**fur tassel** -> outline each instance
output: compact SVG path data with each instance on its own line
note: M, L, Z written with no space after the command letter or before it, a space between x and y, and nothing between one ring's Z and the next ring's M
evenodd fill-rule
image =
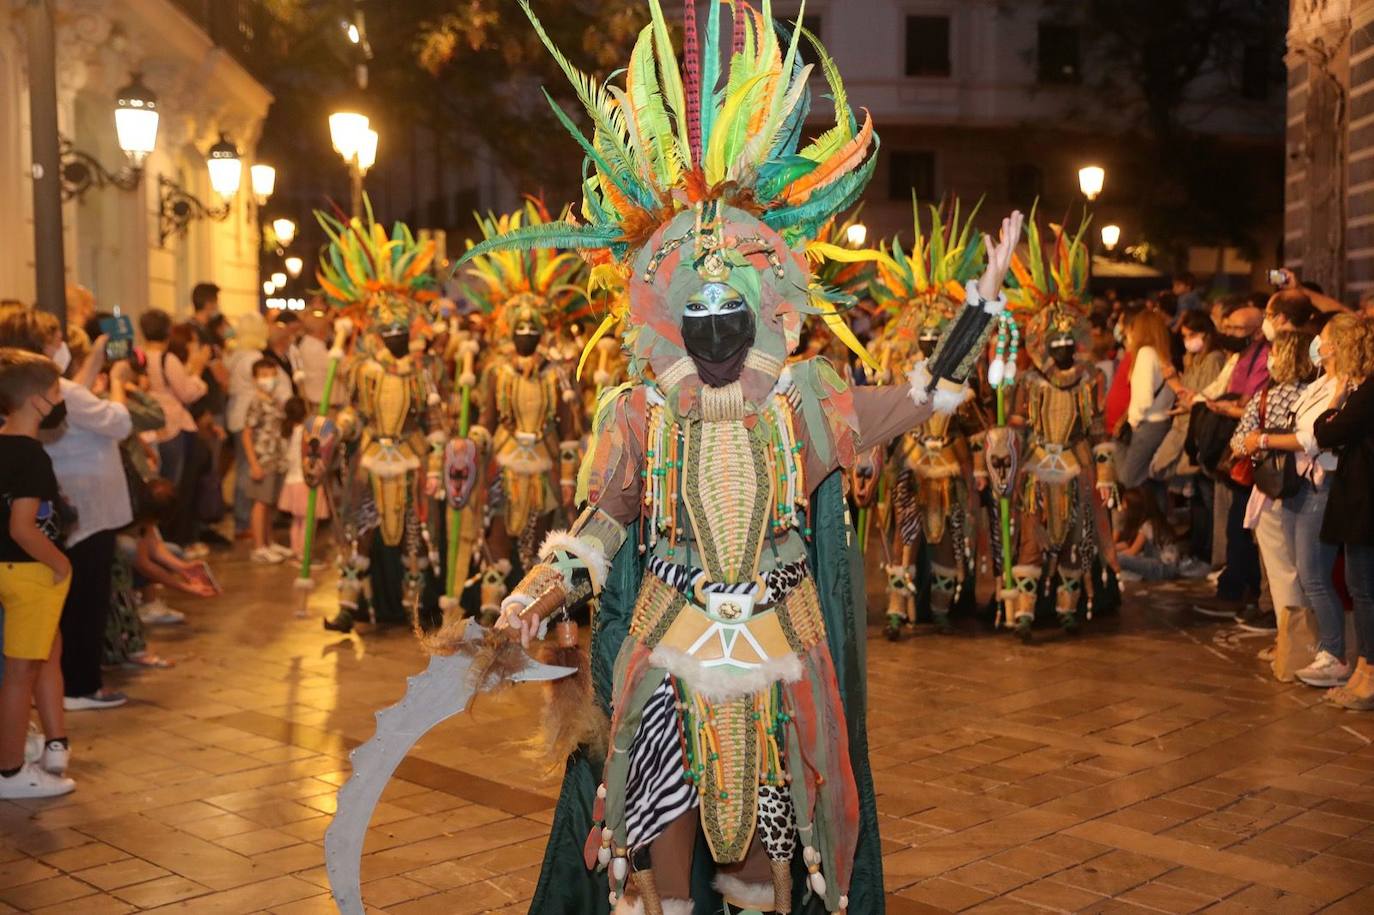
M751 883L724 873L718 873L714 881L714 888L724 897L735 904L760 909L771 909L776 901L772 883Z
M463 637L470 622L464 618L456 618L449 621L433 632L421 638L422 647L431 654L451 655L457 652L470 656L474 660L469 674L478 691L491 691L509 683L512 676L524 670L528 662L528 656L518 641L501 632L490 632L481 640L465 641Z
M546 664L576 668L577 674L545 684L546 697L536 749L537 755L547 762L551 770L561 767L580 745L605 749L609 739L609 720L593 698L590 672L583 649L579 646L565 647L550 644L545 648L543 659Z

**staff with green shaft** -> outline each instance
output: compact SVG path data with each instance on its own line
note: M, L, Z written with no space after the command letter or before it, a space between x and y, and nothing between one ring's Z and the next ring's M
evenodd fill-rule
M475 340L466 337L459 344L459 359L455 374L455 380L460 391L460 408L458 426L458 436L465 439L470 433L470 412L472 387L475 383L474 362L478 346ZM447 508L447 547L445 596L450 603L456 600L460 581L458 573L458 560L462 527L462 516L464 509L455 509L450 503Z
M294 586L301 592L301 610L304 611L314 584L310 574L316 522L316 512L319 486L312 486L308 492L305 530L300 571ZM344 316L334 322L335 335L329 354L329 362L317 417L327 417L331 404L332 391L339 366L344 357L344 347L353 328L352 321Z

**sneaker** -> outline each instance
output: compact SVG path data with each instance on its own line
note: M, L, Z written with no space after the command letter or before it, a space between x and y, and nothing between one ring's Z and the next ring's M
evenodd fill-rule
M1206 576L1206 580L1213 585L1217 584L1220 578L1224 574L1226 566L1221 567L1213 570Z
M272 543L266 549L278 555L283 561L293 556L292 551L289 547L282 544Z
M1343 684L1348 680L1352 672L1350 666L1323 649L1317 655L1312 664L1296 672L1296 677L1308 686L1328 688Z
M1193 612L1206 617L1217 619L1234 620L1238 612L1244 609L1242 604L1238 601L1234 601L1218 599L1213 599L1193 604L1191 608Z
M1251 605L1235 615L1235 622L1241 629L1252 632L1277 632L1278 628L1276 614L1271 610L1263 610L1257 606Z
M1187 557L1178 563L1178 573L1180 578L1192 580L1201 580L1207 578L1210 574L1210 566L1206 563L1191 557Z
M113 691L103 691L85 696L75 697L64 697L63 703L65 711L97 710L115 708L125 705L128 701L126 695L121 692Z
M1124 583L1137 583L1143 580L1139 574L1128 570L1123 570L1117 573L1118 581Z
M169 625L180 624L185 621L185 614L168 606L159 598L145 602L139 609L139 618L144 625Z
M31 762L25 764L18 773L10 777L0 776L0 799L12 800L17 799L55 797L65 795L73 791L75 787L74 780L47 772L36 763Z
M184 557L188 560L197 560L205 558L209 555L210 551L209 547L203 542L193 542L183 549Z
M43 750L41 762L41 768L55 775L64 775L70 762L70 746L62 741L53 740L46 743Z
M42 755L44 747L43 735L34 723L30 722L27 729L24 757L24 763L36 762Z
M249 556L252 562L264 564L277 564L283 562L283 557L277 552L268 547L253 549Z

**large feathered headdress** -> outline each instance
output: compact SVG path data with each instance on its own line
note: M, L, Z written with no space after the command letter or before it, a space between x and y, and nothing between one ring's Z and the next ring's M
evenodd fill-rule
M1011 270L1013 282L1007 292L1008 308L1024 320L1030 353L1037 362L1041 362L1045 345L1050 338L1073 336L1081 342L1085 333L1086 313L1085 302L1088 293L1090 252L1084 240L1089 221L1085 216L1075 234L1070 235L1062 225L1050 223L1051 236L1047 247L1038 226L1034 207L1026 223L1026 257L1023 262L1019 252L1013 256Z
M396 222L389 236L374 218L370 200L365 199L364 216L345 220L321 211L314 212L330 243L320 259L317 278L322 291L335 304L376 327L408 327L417 318L429 318L424 303L438 297L436 282L429 270L435 255L434 240L417 242L407 225Z
M541 325L560 327L587 314L586 299L582 286L585 262L573 252L558 253L550 249L529 249L515 248L476 255L467 260L462 271L464 297L480 311L495 316L500 324L515 325L512 309L533 312ZM523 208L509 214L476 216L484 241L527 230L556 224L541 201L529 197ZM469 240L469 250L478 245Z
M609 248L621 260L676 214L711 199L752 212L790 242L814 236L824 222L855 203L876 167L878 139L866 112L861 125L850 108L837 68L816 37L799 26L790 28L772 21L771 0L763 0L761 11L742 0L712 2L703 41L699 41L694 3L686 4L684 66L680 68L659 0L649 0L651 18L634 47L623 87L601 82L575 68L555 46L525 0L519 2L567 77L594 128L587 138L545 91L553 110L584 151L592 173L584 180L583 224L530 227L477 246L476 253L514 245L578 248ZM810 107L809 78L813 65L803 64L798 45L803 38L813 47L830 88L836 112L836 124L806 146L801 146L802 128ZM734 41L727 70L721 72L721 2L730 4Z

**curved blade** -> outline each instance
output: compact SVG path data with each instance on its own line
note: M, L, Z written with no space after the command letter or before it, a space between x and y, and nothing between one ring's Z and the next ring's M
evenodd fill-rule
M469 674L473 658L460 652L449 655L433 655L425 672L409 678L406 693L398 704L378 712L375 736L349 754L354 773L339 790L336 812L324 838L327 873L335 902L343 915L364 915L360 884L361 856L367 827L383 789L414 744L433 727L467 708L475 694ZM480 639L484 631L475 622L470 624L464 640Z

